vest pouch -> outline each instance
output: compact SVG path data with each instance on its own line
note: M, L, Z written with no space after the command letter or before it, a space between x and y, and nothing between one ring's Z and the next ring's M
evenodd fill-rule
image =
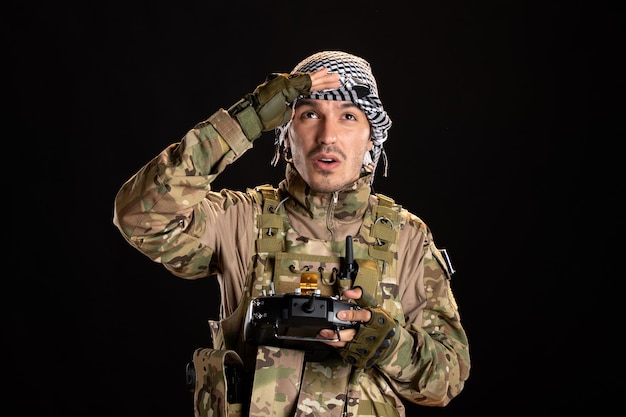
M243 363L236 351L228 350L221 350L206 348L196 349L193 355L193 369L195 374L194 397L194 417L242 417L246 415L247 402L249 401L249 384L243 368Z

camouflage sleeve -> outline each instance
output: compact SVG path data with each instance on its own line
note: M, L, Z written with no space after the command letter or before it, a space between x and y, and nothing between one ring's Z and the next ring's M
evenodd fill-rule
M202 202L208 197L218 203L226 198L212 191L210 185L217 175L252 146L238 125L225 110L220 110L190 130L180 142L169 146L143 167L122 186L115 198L113 221L129 243L154 261L161 263L175 275L185 278L195 278L209 275L208 266L214 251L198 241L205 232L207 212Z
M470 363L468 340L460 319L458 308L450 286L450 275L439 251L433 241L430 232L423 223L419 227L425 238L420 240L423 254L410 270L417 276L416 285L425 296L423 308L415 321L409 322L401 330L397 343L393 343L394 352L378 364L380 371L389 376L389 380L394 391L403 398L417 404L429 406L445 406L462 391L469 375ZM404 308L404 297L402 301Z

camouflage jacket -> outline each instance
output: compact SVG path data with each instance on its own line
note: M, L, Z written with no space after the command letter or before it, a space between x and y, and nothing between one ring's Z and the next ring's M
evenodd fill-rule
M247 287L249 277L255 267L257 230L256 217L263 209L250 190L245 192L229 190L212 191L211 184L220 173L253 145L225 111L220 110L188 132L181 142L170 145L126 182L115 197L114 222L131 245L181 278L192 279L217 275L221 290L221 318L227 319L254 290ZM468 343L451 290L448 271L438 259L438 252L429 229L421 219L403 209L397 241L393 300L399 307L392 312L403 327L394 351L372 368L354 372L351 379L352 398L361 398L363 402L393 404L397 415L404 415L402 400L429 406L444 406L462 391L469 374L470 362ZM365 176L334 195L311 193L295 170L288 164L285 179L279 186L281 193L290 197L284 205L295 241L306 242L314 241L325 242L326 249L340 256L347 235L358 236L366 212L375 202ZM379 414L375 405L367 411L348 401L348 414L375 416Z

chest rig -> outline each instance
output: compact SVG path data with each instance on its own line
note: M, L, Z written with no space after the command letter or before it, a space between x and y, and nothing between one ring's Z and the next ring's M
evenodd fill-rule
M256 250L253 273L250 279L250 296L254 297L271 293L290 293L296 291L304 292L317 290L323 296L338 296L338 287L343 286L338 280L338 274L345 251L345 243L304 239L290 227L287 215L279 199L278 190L270 185L256 187L256 197L262 208L262 212L257 215L256 224L257 229ZM402 220L400 214L401 206L395 204L393 200L381 194L377 194L378 204L372 206L366 213L359 231L353 240L354 260L358 266L358 272L352 286L359 286L365 291L375 297L378 303L393 315L399 323L404 325L404 318L397 297L397 242Z

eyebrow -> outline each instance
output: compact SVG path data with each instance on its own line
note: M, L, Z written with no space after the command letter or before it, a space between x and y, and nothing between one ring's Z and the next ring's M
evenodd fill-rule
M297 101L295 105L295 109L303 105L308 105L312 107L318 107L318 102L317 104L316 100L304 98ZM343 108L358 108L358 106L351 101L346 101L341 103L340 107Z

